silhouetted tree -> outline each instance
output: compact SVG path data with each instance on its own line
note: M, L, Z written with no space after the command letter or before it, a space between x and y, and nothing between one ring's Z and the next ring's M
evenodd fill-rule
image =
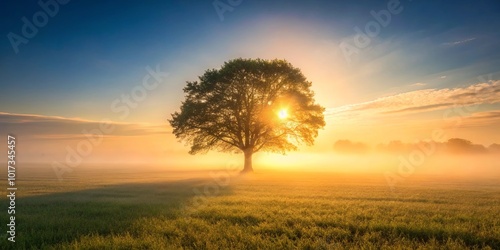
M188 143L191 147L190 153L194 154L214 149L224 152L244 152L244 167L243 172L252 172L252 155L259 151L267 151L283 153L290 150L296 150L299 144L312 145L318 133L318 129L324 127L325 123L323 114L324 108L314 102L314 94L310 88L311 84L300 71L285 60L240 59L228 61L219 69L207 70L203 75L199 77L199 81L187 82L187 86L183 89L186 94L185 99L180 108L180 112L175 112L169 121L176 137Z
M500 144L494 143L492 144L488 147L488 150L493 153L500 153Z
M454 153L460 154L463 153L486 153L487 149L482 145L474 144L470 141L465 139L459 138L452 138L447 141L446 146L449 152Z

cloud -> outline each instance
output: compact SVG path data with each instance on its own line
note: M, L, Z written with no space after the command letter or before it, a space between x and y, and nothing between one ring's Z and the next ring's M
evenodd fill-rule
M422 87L428 85L426 83L422 83L418 82L420 83L415 83L410 85L410 87Z
M451 99L459 98L468 97L472 97L477 95L477 93L461 93L463 94L459 94L452 96L451 95Z
M476 40L476 38L470 38L466 39L457 41L442 43L442 45L447 46L455 46L464 44L470 42L474 40Z
M497 127L500 126L500 111L487 111L485 112L478 112L471 115L471 116L463 117L461 118L459 126L462 127L475 127L492 125Z
M442 104L438 104L428 105L416 107L407 108L399 110L389 111L383 112L384 114L403 113L413 111L428 111L437 109L443 107L447 107L453 105L453 103L444 103Z
M0 130L20 136L29 137L36 139L53 139L58 140L81 139L85 139L85 133L92 133L101 130L101 132L106 131L100 126L113 126L113 131L107 134L105 132L103 136L138 136L145 135L164 134L169 132L169 127L165 125L138 124L128 123L110 122L106 123L98 121L88 120L77 118L68 118L56 116L47 116L31 114L20 114L0 112Z
M28 114L0 113L0 131L13 135L18 139L17 143L22 151L18 158L21 162L52 163L56 161L68 163L69 155L73 155L77 152L82 164L93 163L129 163L133 162L152 163L165 162L180 154L187 154L186 150L180 143L176 143L176 139L171 133L171 127L166 124L148 124L117 122L106 123L94 120ZM0 158L7 159L5 150L0 153ZM111 131L107 130L109 127L115 128Z
M330 108L324 113L328 117L346 118L359 117L369 114L376 115L390 115L412 113L422 112L447 108L455 106L464 106L484 104L492 104L500 102L500 80L483 83L478 83L464 87L437 89L427 89L411 91L379 98L372 101L342 106L334 108Z
M467 118L467 119L472 120L479 120L488 119L486 120L495 119L500 119L500 111L491 111L487 112L481 112L473 115Z

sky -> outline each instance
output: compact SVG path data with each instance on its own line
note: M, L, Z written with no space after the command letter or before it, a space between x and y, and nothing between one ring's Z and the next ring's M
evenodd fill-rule
M0 127L2 134L13 133L26 143L20 159L32 162L64 161L68 155L68 148L77 148L79 142L86 139L84 131L101 131L104 139L92 146L92 153L82 158L82 162L163 162L179 164L189 157L191 165L206 162L206 158L193 158L187 155L188 148L174 139L167 120L179 107L184 97L182 90L187 81L196 80L205 70L219 67L226 61L237 58L285 59L300 69L313 84L316 101L326 108L325 116L327 124L320 133L314 147L301 149L303 154L319 154L327 160L336 140L350 140L375 145L395 140L406 142L434 139L435 131L442 131L441 142L458 136L486 146L500 142L500 49L500 3L496 1L324 1L191 1L149 1L145 4L134 1L65 1L47 0L23 2L8 0L0 3L0 88ZM107 134L102 130L103 121L109 121L115 129Z

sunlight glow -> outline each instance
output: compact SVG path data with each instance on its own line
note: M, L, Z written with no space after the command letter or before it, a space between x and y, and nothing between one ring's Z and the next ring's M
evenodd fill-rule
M288 116L288 111L285 109L281 109L278 113L278 117L283 120L287 118Z

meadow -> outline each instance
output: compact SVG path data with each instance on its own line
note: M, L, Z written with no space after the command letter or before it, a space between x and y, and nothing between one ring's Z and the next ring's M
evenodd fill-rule
M30 166L19 172L16 219L16 243L10 243L5 237L0 242L0 249L500 249L500 183L495 179L472 180L463 178L447 178L431 176L412 176L394 190L389 189L382 175L258 171L254 174L246 176L233 175L222 185L216 185L209 171L201 172L183 172L139 167L107 169L81 167L62 181L57 181L49 166ZM6 196L2 194L1 203L4 211L0 215L4 225L8 222ZM199 195L206 191L210 195Z

